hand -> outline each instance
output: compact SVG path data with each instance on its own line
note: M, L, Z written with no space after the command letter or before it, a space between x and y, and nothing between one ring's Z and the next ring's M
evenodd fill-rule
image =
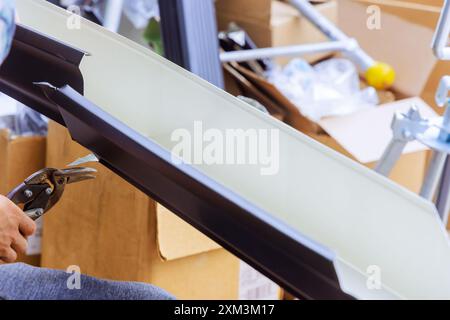
M0 262L9 263L15 262L19 253L24 254L27 248L27 237L32 235L35 232L36 228L35 222L24 214L22 210L5 197L0 195Z

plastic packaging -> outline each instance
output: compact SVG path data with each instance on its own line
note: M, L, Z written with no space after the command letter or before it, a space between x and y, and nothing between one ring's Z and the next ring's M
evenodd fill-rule
M299 59L293 59L284 69L277 68L267 73L268 78L292 103L296 105L303 114L312 120L317 122L322 118L328 116L336 116L348 114L367 108L376 106L379 102L378 96L376 90L370 86L361 91L358 72L353 63L345 59L333 59L327 60L318 64L313 67L303 60Z
M15 123L14 134L20 136L43 136L47 135L48 125L48 119L44 116L39 113L20 103L18 103L17 108L17 112L15 116Z
M124 10L125 14L136 29L142 29L146 27L151 19L155 17L158 21L160 16L158 2L157 0L127 0L124 4Z
M35 111L7 96L1 93L0 94L0 129L8 129L12 137L17 136L45 136L47 133L48 123L48 119Z
M6 95L0 93L0 129L9 129L13 131L15 127L15 116L17 112L17 105L16 101Z
M15 19L14 0L0 0L0 64L5 59L11 47L12 41L13 36L15 31Z
M237 98L244 102L245 102L248 104L252 107L264 113L269 114L269 113L266 107L256 100L248 97L242 96L241 95L237 97Z

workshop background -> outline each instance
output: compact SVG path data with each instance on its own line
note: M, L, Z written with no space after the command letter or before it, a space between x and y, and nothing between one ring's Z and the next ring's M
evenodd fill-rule
M371 55L390 64L396 71L395 86L386 90L377 90L367 85L350 62L343 62L340 55L317 54L293 58L276 58L271 63L277 64L277 71L269 75L258 72L258 67L246 68L237 63L223 63L226 90L236 96L250 97L264 105L271 114L320 142L372 168L391 138L385 125L390 123L394 111L406 111L413 102L427 118L443 112L435 104L434 97L439 81L450 68L450 62L438 61L429 49L443 1L435 0L371 1L331 0L327 1L310 1L319 12L335 23L348 35L357 39L363 49ZM76 185L66 190L64 197L52 213L42 219L38 233L30 239L29 253L19 260L38 266L66 270L68 266L77 265L85 274L108 279L148 282L163 288L182 299L293 299L281 288L186 223L162 206L101 165L93 165L100 172L92 183ZM88 155L89 151L72 141L66 129L54 122L45 119L4 95L0 95L0 193L5 194L32 173L44 167L63 167L76 159ZM231 33L245 32L259 48L321 42L327 39L286 1L270 0L217 0L215 4L217 17L217 33L224 42ZM296 96L286 75L306 69L321 74L325 77L344 68L352 91L344 93L329 83L343 98L357 105L372 105L357 113L347 112L303 117L298 111L303 99L315 99L306 95ZM163 55L157 1L136 1L137 5L126 5L118 29L119 33ZM430 150L419 144L415 144L406 149L391 175L392 179L417 193L423 181ZM373 4L381 7L383 28L370 30L366 26L368 6ZM370 144L350 132L357 132L368 125L371 129ZM91 4L88 14L102 19L102 3ZM67 7L80 1L53 1ZM300 110L306 115L310 110ZM319 105L324 101L313 101Z

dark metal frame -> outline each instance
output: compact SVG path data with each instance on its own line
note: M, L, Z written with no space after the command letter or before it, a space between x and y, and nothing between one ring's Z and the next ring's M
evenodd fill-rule
M60 86L65 85L69 85L80 93L83 93L84 87L83 77L79 68L81 62L86 53L42 34L31 29L18 24L15 33L10 54L0 67L0 91L12 97L26 105L35 109L64 125L63 119L54 106L33 83L45 80Z
M199 76L211 83L221 88L224 87L223 73L219 56L219 45L214 2L213 0L191 1L193 0L159 0L159 4L161 19L161 26L164 49L164 54L166 58Z

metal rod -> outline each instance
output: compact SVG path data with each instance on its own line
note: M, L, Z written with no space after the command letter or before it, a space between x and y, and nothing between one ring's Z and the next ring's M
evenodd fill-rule
M434 151L429 167L428 171L420 192L420 196L428 200L432 201L436 192L445 163L446 158L446 154L442 152L438 152Z
M433 50L435 54L439 59L444 60L450 60L450 47L448 47L448 41L450 34L450 1L446 0L444 3L438 26L435 34L433 40Z
M331 40L336 41L348 41L350 38L343 32L331 22L317 11L308 1L304 0L290 0L291 4L299 10L303 16L304 16ZM356 63L360 66L361 69L365 71L369 68L375 64L375 61L357 45L356 45L345 53Z
M122 15L123 6L124 4L124 0L107 0L106 3L104 19L103 26L109 30L114 32L118 32Z
M439 188L437 197L436 202L436 206L438 210L439 214L445 225L447 224L450 207L450 161L448 155L445 160L444 169L445 167L441 180L441 184ZM444 101L444 97L450 87L448 81L449 77L444 77L441 82L441 85L436 96L437 103L440 104ZM443 124L444 128L448 129L450 126L450 100L447 96L445 103L445 111L444 115ZM447 142L449 139L449 135L443 132L439 137Z
M392 139L389 145L385 151L383 155L376 166L375 171L387 177L389 176L393 168L400 157L405 147L408 142L405 140Z
M436 206L438 210L440 216L445 226L447 225L448 221L448 217L450 210L450 164L449 157L447 156L443 173L440 188L436 202Z
M441 179L441 177L445 164L447 157L447 153L434 151L429 167L429 169L422 188L420 195L429 200L433 200L437 188ZM443 118L442 123L443 131L442 129L439 135L439 140L446 142L448 139L448 133L450 126L450 109L447 104Z
M344 41L337 41L320 43L301 45L257 49L226 52L221 53L220 58L221 62L229 62L234 61L239 62L284 56L294 56L317 53L324 52L342 51L347 49L352 43L351 39Z

